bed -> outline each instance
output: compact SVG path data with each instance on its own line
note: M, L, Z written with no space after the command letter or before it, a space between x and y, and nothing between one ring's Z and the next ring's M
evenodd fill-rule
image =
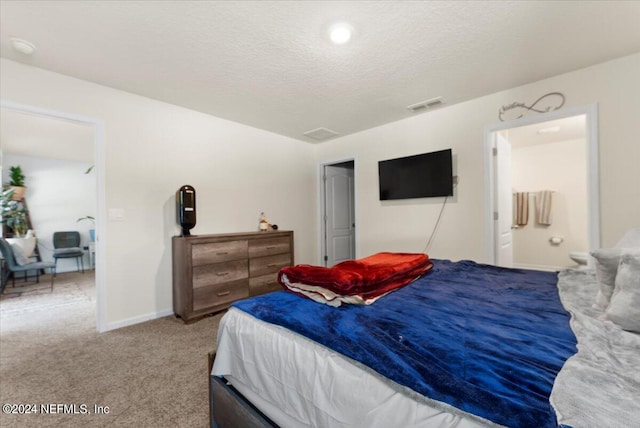
M346 305L336 308L284 291L236 302L221 321L218 333L217 352L211 375L211 426L417 427L542 426L633 426L640 418L640 334L624 330L611 321L601 321L603 311L591 308L600 287L594 271L569 270L557 273L502 268L465 261L434 260L431 272L385 296L372 305Z

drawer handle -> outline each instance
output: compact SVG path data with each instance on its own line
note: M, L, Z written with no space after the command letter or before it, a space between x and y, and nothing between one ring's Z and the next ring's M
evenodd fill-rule
M274 249L277 247L275 246L269 246L265 248L268 250Z
M228 295L232 292L229 291L223 291L225 292L221 292L217 293L217 296L220 297Z
M217 252L217 255L226 255L229 253L225 251L226 252Z
M271 263L266 266L271 267L275 267L279 265L276 263Z
M216 275L219 276L225 276L229 274L229 272L216 272Z

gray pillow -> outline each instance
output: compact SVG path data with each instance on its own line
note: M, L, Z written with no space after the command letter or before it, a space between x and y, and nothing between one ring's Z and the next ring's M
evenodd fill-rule
M32 262L24 253L22 247L16 244L10 243L12 249L14 254L15 258L17 264L23 266L32 263Z
M596 274L598 280L599 290L593 307L598 310L604 311L608 306L615 287L615 281L620 259L623 249L619 248L608 248L595 250L589 253L594 257Z
M620 262L615 282L615 288L609 305L606 310L606 317L613 322L625 330L640 333L640 251L634 251L621 255Z

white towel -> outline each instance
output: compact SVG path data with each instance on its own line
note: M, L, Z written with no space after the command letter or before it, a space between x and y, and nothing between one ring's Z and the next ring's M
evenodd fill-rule
M535 202L536 220L538 224L547 226L551 225L552 197L553 191L546 190L542 191L536 192L535 197Z
M529 208L528 204L529 198L529 192L517 192L513 194L514 206L513 213L514 217L513 224L517 226L524 226L528 224Z

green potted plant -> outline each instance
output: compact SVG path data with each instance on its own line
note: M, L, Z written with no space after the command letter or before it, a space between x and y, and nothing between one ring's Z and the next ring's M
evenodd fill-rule
M78 222L85 220L91 221L94 227L89 230L90 238L92 242L95 242L95 218L92 216L86 216L84 217L78 218L77 221Z
M16 237L22 237L27 231L26 217L27 211L19 201L15 199L15 191L13 187L8 188L3 190L0 196L1 212L2 218L1 223L6 223Z
M23 199L26 188L25 185L25 176L20 166L11 166L9 173L10 180L9 184L14 190L13 196L13 200L20 201Z
M22 203L14 199L14 188L8 186L0 194L1 223L6 223L12 234L5 236L8 243L12 245L13 249L21 254L23 259L27 259L31 256L36 245L36 238L32 234L28 233L26 219L27 211ZM17 263L22 263L19 259Z

